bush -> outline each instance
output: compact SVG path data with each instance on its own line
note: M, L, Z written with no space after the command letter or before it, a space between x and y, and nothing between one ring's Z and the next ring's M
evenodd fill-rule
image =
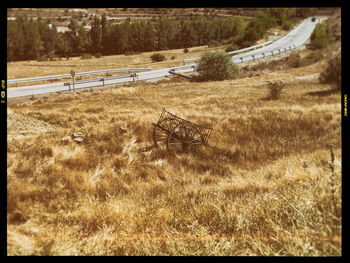
M49 59L45 57L37 57L36 60L37 62L48 61Z
M203 54L199 63L198 64L197 70L199 74L199 80L205 81L210 80L220 80L236 78L238 74L238 68L233 62L230 55L221 50L222 51L216 51L210 52L210 51Z
M137 55L142 53L143 52L135 51L125 51L125 53L124 53L126 56L131 55Z
M90 54L86 53L85 53L83 55L82 53L81 59L90 59L94 57Z
M287 20L289 21L285 21L282 26L282 29L285 30L290 30L292 26L292 25L291 21Z
M294 53L294 52L288 57L287 61L287 65L291 67L296 68L301 67L303 64L303 62L299 54L300 53Z
M102 54L100 53L95 53L94 56L96 58L101 58L102 56Z
M185 53L188 53L189 52L188 48L186 48L182 51Z
M310 38L311 40L311 44L314 48L319 49L326 48L329 42L329 37L323 24L317 24Z
M335 57L333 58L328 61L328 64L324 71L320 73L319 79L320 83L334 83L336 84L338 89L342 88L341 87L341 55L340 53Z
M236 51L234 50L239 50L239 46L235 44L232 44L228 46L225 50L227 52Z
M244 41L243 43L242 41L241 48L242 48L251 47L249 46L254 46L255 44L255 42L253 41Z
M165 56L159 53L155 53L149 57L151 58L153 62L158 62L163 61L165 60Z
M309 54L304 58L305 62L304 64L307 65L315 63L321 60L324 56L321 50L316 50Z
M273 82L269 82L268 86L269 92L269 97L267 98L275 100L279 98L285 85L282 81L275 81Z

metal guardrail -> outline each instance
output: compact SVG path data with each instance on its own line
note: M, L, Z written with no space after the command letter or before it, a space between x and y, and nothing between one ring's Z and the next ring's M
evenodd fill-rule
M234 61L232 62L236 63L236 64L254 60L264 58L271 56L280 54L291 50L296 48L296 45L292 45L287 47L275 49L271 51L259 53L254 55L243 56L232 60Z
M269 42L264 42L264 43L249 47L242 49L229 52L227 53L231 55L233 54L236 54L242 52L248 51L253 49L265 46L270 44L274 41L267 41Z
M116 76L111 76L107 77L90 79L84 80L74 81L74 84L72 81L64 83L64 86L69 86L69 90L70 90L72 85L74 88L74 86L79 84L95 82L102 82L102 84L104 87L106 79L107 80L119 79L126 78L133 78L133 81L135 81L137 77L136 73L132 73L134 74L128 74Z
M46 76L30 78L15 79L11 80L7 80L7 83L10 84L39 81L57 79L72 78L71 74L64 74L62 75ZM153 69L149 68L129 68L125 69L116 69L102 70L87 72L76 73L75 76L84 76L89 75L104 74L120 72L144 71L150 71Z
M264 43L249 47L238 50L233 51L229 52L227 52L227 54L232 55L232 54L236 54L241 52L245 52L250 50L264 46L265 46L272 43L272 41L267 41L269 42L264 42ZM191 62L196 61L201 59L201 57L196 58L188 59L183 60L183 61L184 66L186 62Z

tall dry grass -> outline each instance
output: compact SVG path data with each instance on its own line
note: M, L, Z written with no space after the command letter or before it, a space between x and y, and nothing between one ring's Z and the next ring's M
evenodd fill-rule
M164 82L66 95L14 104L9 108L13 112L49 123L55 130L48 133L38 132L24 138L8 138L8 171L7 197L8 255L224 255L243 256L252 255L325 256L341 255L341 144L340 93L321 97L306 95L307 92L326 89L330 86L310 81L295 82L293 78L285 85L281 97L276 100L265 100L269 88L259 83L275 78L271 75L247 79L200 83ZM157 121L163 108L196 123L214 127L208 146L195 151L176 155L169 154L165 147L153 148L148 151L139 151L152 145L152 123ZM79 145L68 137L79 130L87 136ZM333 159L328 145L332 145Z

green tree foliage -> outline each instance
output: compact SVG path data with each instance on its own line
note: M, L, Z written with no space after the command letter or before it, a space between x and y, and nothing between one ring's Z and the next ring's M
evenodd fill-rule
M102 24L100 19L96 16L95 15L94 20L91 26L90 32L91 50L92 50L96 52L100 52L102 48Z
M321 49L327 47L327 46L329 43L329 35L327 34L325 26L322 24L317 24L310 38L311 40L311 45L317 49Z
M214 51L212 52L207 52L203 54L197 68L197 72L199 73L199 80L205 81L210 80L217 80L232 79L237 77L238 72L238 68L233 62L230 55L223 51Z
M297 17L306 18L314 15L317 10L316 8L297 8L295 12L295 14Z

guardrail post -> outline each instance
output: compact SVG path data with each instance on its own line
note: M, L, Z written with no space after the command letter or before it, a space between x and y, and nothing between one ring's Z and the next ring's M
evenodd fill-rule
M243 63L243 57L240 57L241 63Z
M255 55L252 55L253 61L255 61Z

